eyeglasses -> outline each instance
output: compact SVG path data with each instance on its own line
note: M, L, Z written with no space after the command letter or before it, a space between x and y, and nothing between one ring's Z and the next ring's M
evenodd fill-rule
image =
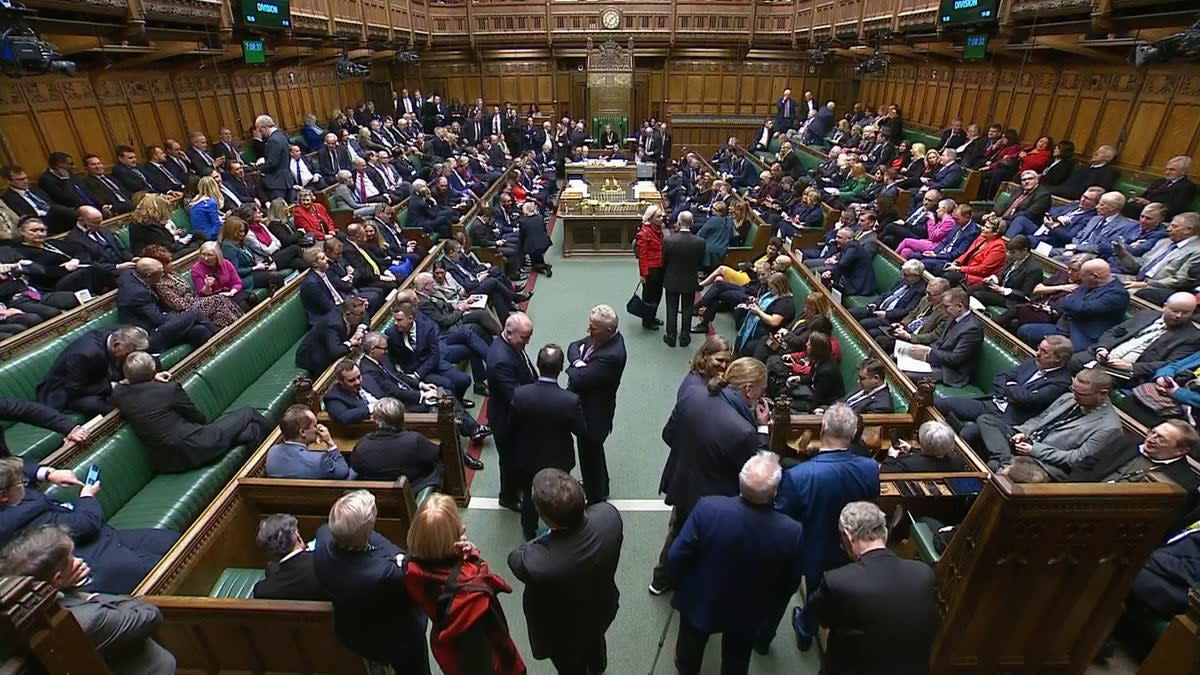
M15 482L9 484L0 489L0 493L6 492L19 484L23 487L27 487L31 482L26 478L22 477L21 479Z

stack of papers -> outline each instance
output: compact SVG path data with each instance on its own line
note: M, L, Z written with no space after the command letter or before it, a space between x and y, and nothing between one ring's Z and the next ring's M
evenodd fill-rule
M925 361L914 358L911 354L912 344L905 341L896 340L894 348L894 356L898 367L902 370L907 372L926 373L932 373L932 366Z

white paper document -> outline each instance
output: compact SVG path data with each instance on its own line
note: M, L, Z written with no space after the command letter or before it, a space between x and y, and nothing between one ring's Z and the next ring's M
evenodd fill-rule
M894 347L894 356L898 367L903 371L909 372L926 373L932 372L932 367L927 362L914 358L911 353L913 344L905 341L897 340Z
M1048 243L1043 241L1039 243L1035 249L1034 248L1035 252L1045 257L1049 257L1052 251L1052 246Z

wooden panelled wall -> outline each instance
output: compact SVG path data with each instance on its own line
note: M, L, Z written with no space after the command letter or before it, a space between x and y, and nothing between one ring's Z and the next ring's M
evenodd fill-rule
M883 76L863 78L857 99L874 105L899 103L904 119L942 129L955 117L980 123L997 121L1020 132L1023 141L1031 142L1041 135L1074 141L1078 152L1089 152L1101 143L1118 147L1117 166L1158 174L1167 160L1175 155L1200 155L1200 74L1194 66L1176 65L1144 69L1065 62L1061 65L1030 64L1023 67L976 64L953 66L893 65Z
M0 142L4 163L16 162L35 175L43 171L48 153L58 150L75 156L77 169L82 170L81 155L94 152L111 164L113 148L120 143L134 146L141 157L143 147L172 137L187 146L186 137L190 131L206 131L211 143L222 126L231 128L237 138L246 137L256 115L270 113L285 130L300 127L307 112L315 112L324 124L333 108L349 105L362 99L362 80L338 80L331 65L320 66L270 71L263 69L169 71L102 71L76 77L47 76L17 80L0 79Z

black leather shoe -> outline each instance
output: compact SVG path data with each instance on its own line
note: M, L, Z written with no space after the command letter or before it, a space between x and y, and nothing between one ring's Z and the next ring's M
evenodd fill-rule
M691 336L687 333L683 333L679 338L678 343L680 347L688 347L691 342Z
M643 322L642 327L646 330L653 331L657 331L662 327L656 322Z
M499 505L504 508L514 512L520 513L521 507L519 500L513 499L499 499Z
M483 462L465 453L462 456L463 462L465 467L474 471L482 471L485 467Z
M665 344L672 348L676 347L676 337L668 335L664 335L663 340Z
M470 399L463 399L461 403L464 409L470 409L475 407L476 405L474 401Z
M488 396L490 393L488 388L486 384L481 383L473 385L473 393L483 396Z
M532 298L533 292L527 293L515 293L513 300L517 304L526 302Z
M493 430L487 425L480 424L471 435L470 438L472 442L481 441L489 436L493 435Z
M709 324L705 323L701 323L694 326L689 331L694 334L707 334L709 331Z

